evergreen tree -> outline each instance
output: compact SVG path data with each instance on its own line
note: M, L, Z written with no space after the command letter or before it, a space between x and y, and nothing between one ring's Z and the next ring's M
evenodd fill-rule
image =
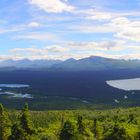
M78 126L78 133L80 134L84 134L85 130L85 128L83 122L83 117L82 116L78 116L77 124Z
M34 133L33 128L33 124L32 123L30 114L28 108L28 104L25 104L24 108L22 112L22 115L20 119L20 125L23 130L28 134L30 134L30 135Z
M0 140L7 140L11 133L11 123L9 117L7 113L4 109L2 104L0 104Z
M131 140L127 134L125 128L121 127L117 124L116 123L113 129L112 133L108 134L110 135L106 137L105 140Z
M103 134L103 129L102 125L101 125L99 120L96 118L94 120L93 127L92 131L93 131L94 138L95 140L99 140L102 139L103 135L102 132Z
M97 119L95 117L94 121L94 125L93 130L95 140L96 139L98 139L98 134L97 123Z
M21 129L21 128L17 123L13 125L12 128L12 133L10 137L10 140L25 140L25 134L23 129Z
M70 121L66 121L64 124L64 125L60 133L60 140L73 140L75 135L75 130L74 126Z
M133 122L135 117L134 118L134 114L129 114L129 119L128 117L129 121L127 122L132 123Z
M25 106L23 110L22 109L22 114L20 118L20 121L16 123L12 126L12 135L10 136L10 140L32 140L33 135L35 132L33 128L32 122L31 121L30 114L28 108L28 104L25 104Z

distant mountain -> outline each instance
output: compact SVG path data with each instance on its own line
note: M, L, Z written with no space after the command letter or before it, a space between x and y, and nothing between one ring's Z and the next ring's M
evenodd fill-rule
M24 69L37 69L52 70L56 70L73 71L86 71L101 70L105 70L122 69L133 69L140 68L140 60L133 60L115 59L107 58L96 56L90 56L92 57L83 58L78 60L71 58L64 61L58 60L31 60L27 59L19 60L10 60L12 59L1 61L0 64L0 68L9 69L7 68L15 69L13 68Z
M10 60L5 60L0 62L0 68L7 67L23 68L50 68L52 65L62 62L61 60L31 60L27 59L17 60L8 59Z
M92 56L90 57L77 60L73 59L69 59L63 62L56 64L55 64L51 67L57 69L69 70L78 71L83 70L81 71L92 70L103 70L120 69L126 69L131 68L129 69L136 68L140 68L140 60L129 60L119 59L115 59L100 57L96 56Z

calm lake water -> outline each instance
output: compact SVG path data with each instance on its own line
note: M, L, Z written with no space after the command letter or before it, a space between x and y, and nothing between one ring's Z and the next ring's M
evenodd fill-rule
M4 87L11 88L27 88L31 86L24 84L0 84L0 88Z
M114 80L106 81L106 83L110 86L114 87L115 88L121 89L127 91L136 90L140 90L140 78L135 78L133 79L128 79Z

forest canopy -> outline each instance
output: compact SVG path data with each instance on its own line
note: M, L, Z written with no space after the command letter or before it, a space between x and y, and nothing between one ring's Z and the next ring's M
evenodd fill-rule
M0 140L140 140L140 107L134 108L122 109L104 110L106 111L98 110L75 110L67 111L69 110L53 111L29 111L27 103L21 111L13 110L6 110L1 103L0 108Z

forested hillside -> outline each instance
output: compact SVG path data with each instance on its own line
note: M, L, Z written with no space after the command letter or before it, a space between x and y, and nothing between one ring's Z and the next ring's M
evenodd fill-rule
M66 111L68 110L60 111L29 111L28 108L27 103L22 111L11 110L7 111L9 110L4 109L2 105L0 105L0 140L140 140L140 108L118 109L102 111L95 111L91 110L87 111L83 110L76 110Z

